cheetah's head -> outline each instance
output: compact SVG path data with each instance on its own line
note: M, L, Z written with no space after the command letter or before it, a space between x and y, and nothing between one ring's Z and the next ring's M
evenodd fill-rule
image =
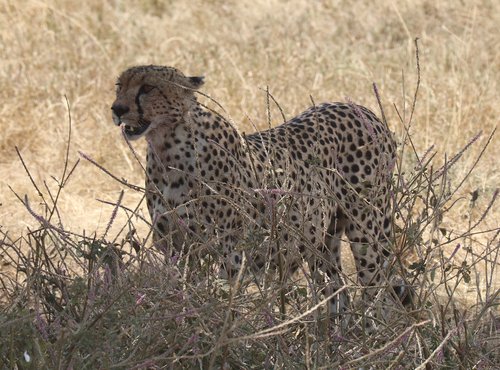
M111 107L114 124L122 127L127 139L134 140L139 138L161 125L173 125L180 122L192 103L195 99L194 93L203 83L203 77L187 77L175 68L152 65L148 66L137 66L125 70L118 79L117 84L116 99Z

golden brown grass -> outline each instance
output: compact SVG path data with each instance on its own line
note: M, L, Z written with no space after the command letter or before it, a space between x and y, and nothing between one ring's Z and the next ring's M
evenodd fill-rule
M3 134L0 139L0 225L14 237L36 223L7 186L22 195L27 194L34 205L38 200L14 150L18 146L37 181L45 181L53 192L57 186L51 176L61 176L68 128L65 95L69 101L73 123L73 145L70 154L70 165L79 158L79 149L119 176L142 186L143 174L110 118L109 108L113 99L115 78L126 66L150 63L176 66L187 73L206 75L205 91L222 104L241 131L253 131L251 122L261 129L267 125L266 96L264 91L267 85L289 118L311 104L310 95L316 102L349 99L376 109L377 104L370 84L377 82L391 127L401 139L403 130L392 104L407 116L416 83L416 75L413 38L420 37L422 86L411 130L417 151L424 153L433 143L438 151L435 167L443 163L445 152L449 158L479 132L484 134L453 169L452 175L458 179L468 171L490 132L497 126L500 113L500 57L499 44L500 5L487 1L461 5L455 2L379 2L376 6L369 1L320 3L305 1L234 1L225 3L194 1L150 1L128 2L29 1L25 2L1 1L1 25L0 98L3 102L0 120ZM102 233L113 209L95 200L116 201L121 187L87 162L79 164L59 203L66 227L72 230ZM454 229L467 223L471 192L479 189L479 198L472 213L477 216L483 211L500 183L500 146L497 134L476 169L460 191L462 197L444 226ZM483 225L484 229L499 228L500 208L495 207ZM139 195L126 191L124 203L131 206L137 203ZM279 124L281 117L276 109L271 117ZM144 153L144 143L136 143L137 153ZM478 237L477 248L482 248L482 238Z
M143 182L142 174L110 119L109 106L113 99L115 78L125 67L136 64L155 63L176 66L187 73L206 75L204 90L221 103L241 130L252 131L250 120L260 128L266 126L265 87L269 87L289 118L310 105L310 95L317 101L350 99L377 108L371 84L377 82L393 130L401 134L402 129L391 106L394 102L400 109L411 100L415 83L414 37L420 37L422 72L422 87L412 128L417 149L422 153L433 143L441 153L453 154L480 130L483 138L497 125L500 114L500 56L499 45L500 4L488 1L470 3L418 1L399 2L341 1L330 2L232 1L219 4L214 1L147 1L138 2L62 1L1 1L1 35L0 87L2 136L0 140L1 186L0 224L12 233L20 233L27 224L35 224L7 187L9 185L21 194L28 193L34 203L36 198L14 150L17 145L37 178L46 180L49 187L55 187L50 175L59 176L67 134L67 112L64 96L68 96L74 127L71 163L78 159L77 150L82 150L115 173L139 184ZM116 200L120 187L87 163L81 163L66 190L61 206L68 227L91 231L104 229L111 209L96 202L95 198ZM500 182L498 134L461 194L479 189L478 211L485 205ZM481 147L476 144L454 169L457 177L469 168ZM488 228L499 227L500 211L495 210L488 221ZM465 198L462 206L456 207L458 222L469 205ZM135 202L132 194L124 194L127 205ZM274 122L279 123L280 115L273 113ZM138 143L138 153L143 151L143 144Z
M435 170L467 144L478 132L483 134L451 169L449 175L455 185L473 166L489 135L498 126L500 85L500 2L484 0L474 2L436 1L306 1L255 0L251 1L106 1L19 1L0 0L0 128L0 227L13 238L38 224L9 188L22 196L27 194L34 209L41 214L40 201L13 147L18 147L37 183L55 193L63 168L68 132L66 96L71 108L72 143L69 159L70 166L80 159L77 151L82 151L116 175L142 186L144 174L110 118L110 105L113 100L115 78L127 66L139 64L159 64L175 66L187 73L206 76L204 91L223 105L225 112L243 132L267 126L266 86L290 118L315 102L349 99L379 111L371 83L377 84L391 129L402 139L404 132L394 105L407 123L417 79L414 38L419 37L421 82L411 133L417 152L423 154L432 144L437 152L433 164ZM81 161L65 188L58 206L66 230L102 235L114 208L95 199L116 202L123 187L87 161ZM456 203L441 226L458 234L471 220L480 218L500 183L500 143L497 134L456 196ZM500 228L500 209L497 201L480 226L482 231ZM496 243L491 233L475 235L466 241L474 250L481 251L487 242ZM137 204L140 195L126 189L123 204L133 207ZM281 123L281 114L274 106L271 111L273 123ZM145 150L144 142L133 144L140 156ZM476 189L480 197L471 205L471 195ZM411 168L415 165L409 156L404 166ZM148 228L143 225L141 237L145 237ZM499 285L498 271L492 287ZM119 211L118 220L123 221L124 213Z

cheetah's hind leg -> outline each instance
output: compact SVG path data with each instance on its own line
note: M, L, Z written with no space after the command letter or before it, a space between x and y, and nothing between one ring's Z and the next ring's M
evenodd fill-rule
M334 216L332 219L327 231L324 244L321 248L310 260L310 264L311 273L316 284L322 286L326 285L323 290L323 294L328 297L335 293L337 290L342 289L339 293L331 297L327 305L327 313L332 322L336 325L340 324L341 330L345 331L348 327L350 321L350 317L349 313L351 300L347 289L344 289L347 285L342 275L341 258L341 240L346 224L345 220L341 217Z

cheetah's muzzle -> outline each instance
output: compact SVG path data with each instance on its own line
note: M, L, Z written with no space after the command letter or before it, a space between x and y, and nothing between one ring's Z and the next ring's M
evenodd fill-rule
M145 119L141 116L137 122L138 126L133 126L129 125L127 119L124 120L122 117L130 111L130 108L126 105L118 103L114 103L111 108L112 112L112 117L114 122L117 126L121 127L123 132L127 138L127 139L132 140L138 139L140 137L147 131L149 127L151 122Z
M132 139L138 138L140 136L148 129L150 124L145 122L146 123L141 124L141 126L135 127L134 127L121 123L120 127L122 127L123 131L127 137L127 138Z

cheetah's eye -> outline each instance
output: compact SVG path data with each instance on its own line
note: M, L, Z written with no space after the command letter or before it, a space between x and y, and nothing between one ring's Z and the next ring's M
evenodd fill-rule
M141 88L142 92L146 94L152 91L152 90L156 87L151 85L145 84L141 86Z
M119 92L117 91L121 90L122 84L121 83L117 83L115 84L116 88L116 92Z

